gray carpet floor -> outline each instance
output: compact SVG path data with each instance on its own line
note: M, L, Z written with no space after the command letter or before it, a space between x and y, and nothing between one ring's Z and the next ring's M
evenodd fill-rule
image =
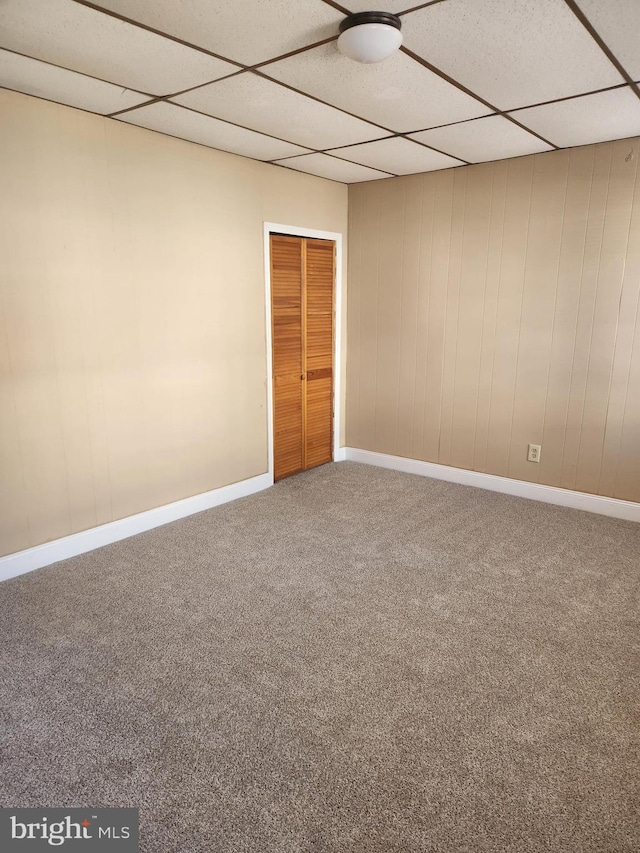
M569 853L639 851L640 525L351 463L340 462L282 481L272 489L0 585L2 752L0 806L136 806L141 812L141 850L147 853L459 853L554 851Z

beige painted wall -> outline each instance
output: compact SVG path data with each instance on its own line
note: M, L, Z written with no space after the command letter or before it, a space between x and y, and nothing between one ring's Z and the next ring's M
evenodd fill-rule
M634 139L433 173L357 185L350 187L349 348L346 445L640 502L640 182L638 175L639 140ZM527 443L543 444L540 464L527 462Z
M0 93L0 554L5 554L266 472L267 466L266 363L263 248L263 220L347 233L347 189L343 185L241 158L4 90Z

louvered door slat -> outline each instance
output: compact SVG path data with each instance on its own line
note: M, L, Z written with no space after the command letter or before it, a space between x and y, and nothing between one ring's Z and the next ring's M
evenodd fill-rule
M274 479L278 480L302 470L304 465L303 420L303 321L302 310L303 288L303 248L299 238L271 235L271 246L272 336L273 340L273 369Z
M333 404L334 270L334 243L329 241L306 239L305 291L306 361L305 365L306 387L305 467L310 468L332 461Z

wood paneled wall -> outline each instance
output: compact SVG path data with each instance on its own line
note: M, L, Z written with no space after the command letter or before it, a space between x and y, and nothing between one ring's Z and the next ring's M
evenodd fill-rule
M633 139L426 174L355 185L350 188L350 251L348 328L347 445L581 491L640 501L640 181L638 177L639 140ZM541 463L527 462L527 443L542 444Z
M0 505L0 556L251 477L267 471L267 377L263 221L270 221L347 233L347 189L343 185L224 153L16 93L0 90Z

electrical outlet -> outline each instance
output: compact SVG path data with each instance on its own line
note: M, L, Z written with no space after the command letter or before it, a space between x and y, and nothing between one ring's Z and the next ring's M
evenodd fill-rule
M528 447L528 453L527 460L531 462L537 463L540 461L541 451L541 445L529 444Z

